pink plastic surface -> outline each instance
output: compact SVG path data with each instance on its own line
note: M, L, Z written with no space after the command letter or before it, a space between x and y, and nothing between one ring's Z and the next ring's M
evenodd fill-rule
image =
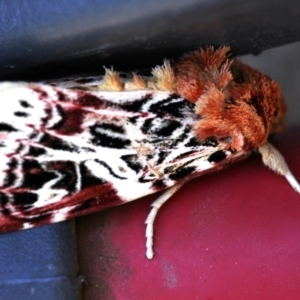
M113 299L124 300L183 299L218 300L231 299L236 300L278 299L300 300L300 195L295 192L284 178L267 169L263 164L259 155L253 155L249 159L235 164L223 171L195 179L189 182L160 209L154 226L155 232L154 245L155 255L153 260L148 260L145 256L145 229L144 222L149 210L150 203L156 199L158 195L154 195L114 208L78 219L78 244L80 271L84 278L83 289L83 299ZM300 180L300 128L290 128L284 133L275 137L273 143L284 156L295 176Z

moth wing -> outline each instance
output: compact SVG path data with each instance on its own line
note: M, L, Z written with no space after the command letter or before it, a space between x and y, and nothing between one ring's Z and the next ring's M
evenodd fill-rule
M226 149L226 145L218 144L214 139L199 143L194 134L193 125L196 118L193 105L184 99L166 92L153 91L115 92L108 92L73 90L48 85L21 83L1 83L0 88L0 98L7 103L0 111L0 133L1 137L0 150L0 231L23 229L60 221L100 210L107 207L118 205L167 188L195 177L220 168L233 161L245 157L247 153L234 153Z

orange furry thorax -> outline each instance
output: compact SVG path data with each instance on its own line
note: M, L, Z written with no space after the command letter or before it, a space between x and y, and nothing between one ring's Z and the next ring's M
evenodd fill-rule
M285 103L279 86L276 82L260 72L244 64L238 60L229 60L227 54L230 48L226 47L222 47L216 50L212 47L198 50L182 57L175 66L176 90L179 95L196 104L196 113L200 115L200 119L194 127L200 140L204 140L209 137L213 136L220 140L228 143L228 147L234 150L238 151L242 149L247 150L255 149L265 143L269 135L274 132L279 132L283 130L284 126L283 119L285 115L286 109Z

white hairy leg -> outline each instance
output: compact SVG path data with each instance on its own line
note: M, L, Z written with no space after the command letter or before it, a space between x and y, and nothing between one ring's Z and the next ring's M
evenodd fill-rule
M155 218L160 207L176 192L181 188L184 183L180 184L178 184L172 187L167 190L157 199L151 204L152 209L151 210L146 219L145 224L147 224L146 229L146 255L148 259L152 259L154 255L153 248L153 227Z
M293 188L299 193L300 193L300 186L298 182L294 176L291 172L284 159L280 152L271 144L267 142L258 148L259 152L261 153L264 164L277 173L285 177Z

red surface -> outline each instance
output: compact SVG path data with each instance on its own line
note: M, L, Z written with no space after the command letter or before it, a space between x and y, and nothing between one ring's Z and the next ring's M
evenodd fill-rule
M155 254L153 261L145 258L145 229L144 222L149 210L150 203L158 196L153 195L137 201L78 219L78 244L80 271L86 281L83 285L84 299L127 299L203 299L207 300L230 299L273 299L300 299L300 196L292 189L284 178L267 169L262 163L259 155L254 155L247 160L236 164L221 172L198 178L186 184L159 212L155 224L154 246ZM285 133L276 137L274 143L284 156L295 176L300 180L300 127L290 129Z

